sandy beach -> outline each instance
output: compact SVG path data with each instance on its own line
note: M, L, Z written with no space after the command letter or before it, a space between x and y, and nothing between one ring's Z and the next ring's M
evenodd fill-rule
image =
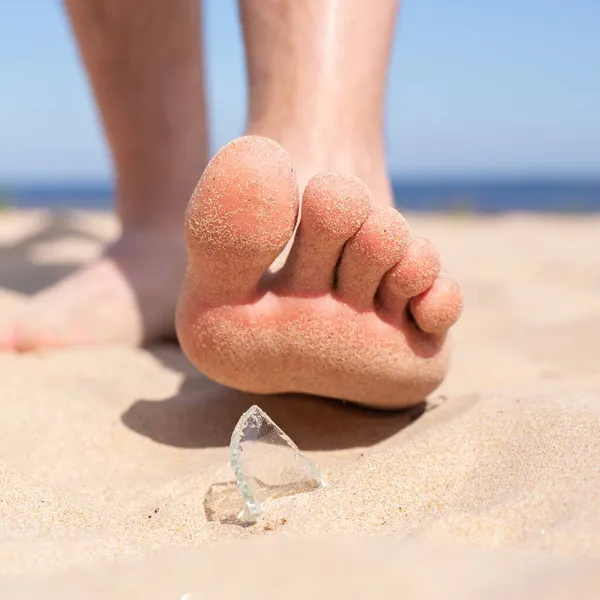
M92 348L23 354L0 353L0 481L0 598L187 598L365 598L370 595L408 598L600 598L600 253L598 249L599 216L448 216L407 214L415 232L430 238L441 252L444 265L465 287L465 314L453 332L455 354L449 377L424 403L405 412L381 413L319 398L296 396L255 396L222 388L195 371L174 344L142 349ZM117 232L109 214L85 212L52 213L3 210L0 214L0 314L8 315L24 298L94 257ZM231 432L241 414L254 403L260 406L326 474L327 488L270 502L256 525L246 528L222 522L233 495L228 446Z

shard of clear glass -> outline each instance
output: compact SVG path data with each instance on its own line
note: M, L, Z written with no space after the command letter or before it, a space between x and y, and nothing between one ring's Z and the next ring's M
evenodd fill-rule
M241 416L232 434L230 446L231 464L235 474L237 485L244 499L245 505L244 515L239 516L251 522L260 514L262 504L268 500L309 491L321 487L324 483L319 469L301 452L293 441L273 421L262 409L254 405Z

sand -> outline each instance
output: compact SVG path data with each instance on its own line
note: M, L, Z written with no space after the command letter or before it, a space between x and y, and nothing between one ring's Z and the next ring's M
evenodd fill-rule
M0 598L215 598L219 597L280 598L389 596L407 598L599 598L600 594L600 288L599 217L513 215L497 217L407 215L414 230L429 237L441 251L445 265L464 285L467 309L454 334L455 353L449 379L422 405L401 413L380 413L307 396L265 397L233 392L210 382L190 366L175 346L164 345L145 349L95 348L17 355L0 353ZM117 230L106 213L0 212L0 314L7 315L23 298L93 257ZM262 407L323 470L329 483L325 489L271 502L256 526L246 528L220 522L233 501L228 453L229 436L240 414L254 403Z

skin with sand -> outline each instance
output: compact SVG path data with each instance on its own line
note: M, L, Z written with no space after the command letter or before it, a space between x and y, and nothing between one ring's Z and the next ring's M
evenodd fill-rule
M367 187L357 178L335 174L316 175L306 187L298 232L285 264L277 273L268 270L290 241L298 212L298 192L291 160L281 146L265 138L249 136L233 141L216 155L205 171L190 202L186 218L188 266L177 313L178 337L187 356L201 371L222 384L256 393L301 392L333 397L382 408L398 408L418 402L440 384L447 369L448 349L446 331L460 316L462 301L457 283L439 274L438 255L422 240L412 240L405 220L393 208L373 206Z

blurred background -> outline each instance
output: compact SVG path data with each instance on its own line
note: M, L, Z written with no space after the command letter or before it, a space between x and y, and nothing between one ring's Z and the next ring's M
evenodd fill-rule
M413 209L459 211L551 210L556 212L600 210L600 2L596 0L509 0L502 2L467 0L406 0L402 9L395 42L388 90L386 128L389 167L399 205ZM109 208L111 204L112 176L110 160L87 82L60 1L19 2L15 0L0 0L0 205ZM213 151L243 132L246 113L246 87L242 39L235 0L205 0L205 19L209 105Z

